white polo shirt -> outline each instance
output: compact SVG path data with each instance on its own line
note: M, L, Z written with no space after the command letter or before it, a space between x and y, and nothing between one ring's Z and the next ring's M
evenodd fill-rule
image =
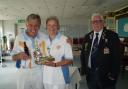
M65 40L68 38L60 33L57 34L57 35L52 41L48 38L46 43L48 51L48 54L54 57L55 59L54 63L55 62L58 62L64 59L74 60L73 59L73 57L71 45ZM45 64L43 74L43 81L44 83L53 84L65 84L65 81L62 67L54 67L46 66ZM69 77L68 73L67 74Z
M39 45L42 41L46 39L46 35L44 33L40 32L38 32L37 36L35 38L29 37L26 33L26 31L18 35L17 36L15 40L14 46L12 51L11 54L12 55L17 54L21 52L24 52L24 49L21 45L21 43L26 42L26 44L29 50L32 60L32 67L39 66L35 64L34 55L33 57L34 47L35 49L34 44L35 40L37 40L38 44ZM24 61L26 60L21 60L21 66L25 68L28 68L29 66L29 61L31 60Z

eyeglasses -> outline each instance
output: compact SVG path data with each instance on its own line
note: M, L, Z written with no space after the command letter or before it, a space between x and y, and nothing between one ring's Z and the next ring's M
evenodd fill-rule
M95 20L91 22L94 24L97 23L102 23L104 21L102 20Z

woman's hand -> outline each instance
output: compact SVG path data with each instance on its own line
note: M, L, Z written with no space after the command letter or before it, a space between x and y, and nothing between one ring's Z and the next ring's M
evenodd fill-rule
M68 65L72 64L74 62L71 60L65 60L55 63L52 61L47 61L43 64L45 65L54 67L58 67Z
M43 64L49 66L56 67L56 63L55 63L52 61L47 61Z

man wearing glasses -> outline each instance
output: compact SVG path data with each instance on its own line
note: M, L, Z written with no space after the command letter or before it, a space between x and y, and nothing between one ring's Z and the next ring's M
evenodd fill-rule
M84 41L82 46L81 55L81 65L82 63L81 71L86 74L86 78L88 87L90 89L115 89L115 85L118 77L120 65L119 61L120 59L119 46L120 42L118 36L115 32L108 30L105 28L104 23L103 16L101 14L97 13L96 13L92 15L91 20L92 27L93 31L92 31L86 35L85 36Z

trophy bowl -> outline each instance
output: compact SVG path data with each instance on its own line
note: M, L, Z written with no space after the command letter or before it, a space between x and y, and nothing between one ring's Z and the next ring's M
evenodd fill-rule
M55 58L52 56L47 56L46 59L48 61L55 61Z

